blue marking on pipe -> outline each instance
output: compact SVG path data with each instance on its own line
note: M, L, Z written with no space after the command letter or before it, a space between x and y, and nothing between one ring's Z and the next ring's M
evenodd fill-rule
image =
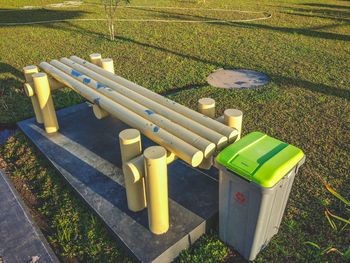
M91 82L91 79L87 78L85 78L84 77L83 82L87 83L87 84Z
M150 110L149 111L148 109L144 111L149 115L154 114L154 112Z
M110 92L114 91L113 90L109 88L110 89L106 89Z
M77 71L73 70L72 70L71 74L76 77L79 77L83 75Z
M98 98L94 99L94 104L97 104L99 107L100 100L99 96Z
M103 88L107 88L105 86L99 83L97 85L97 89Z
M155 126L153 130L153 132L158 132L160 128L157 126Z
M84 61L83 60L83 64L86 64L88 62Z

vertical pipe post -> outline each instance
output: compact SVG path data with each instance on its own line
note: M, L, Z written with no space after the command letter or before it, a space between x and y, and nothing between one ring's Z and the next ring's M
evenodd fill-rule
M91 63L100 67L102 66L102 58L101 54L97 53L94 53L89 55Z
M164 147L158 146L151 146L144 151L145 169L146 189L146 193L148 208L148 213L149 227L151 232L158 235L166 232L169 228L169 219L168 196L167 162L166 159L167 153Z
M98 119L102 119L110 115L109 114L109 113L102 109L98 104L94 104L93 107L93 112L96 118Z
M198 111L204 115L205 115L213 119L215 118L215 100L211 98L202 98L198 100ZM208 157L203 159L202 163L199 166L199 168L206 169L210 169L210 168L213 164L213 157L211 156Z
M105 58L101 60L101 64L103 69L112 73L115 74L113 59L109 58Z
M135 183L134 180L126 170L124 164L136 157L140 155L142 150L141 143L141 139L140 132L135 129L126 129L119 133L119 138L121 151L121 155L123 166L124 179L125 183L126 192L128 207L130 210L135 212L143 209L147 206L146 201L144 181L143 177Z
M242 111L235 109L226 109L224 112L224 123L229 127L237 129L238 133L238 135L236 141L240 139L241 135L242 125L242 118L243 114Z
M36 119L36 120L38 123L42 123L44 122L43 118L36 93L34 95L30 97L31 99L32 104ZM27 66L23 68L26 82L28 83L33 81L32 75L35 73L38 73L38 67L36 66Z
M213 119L215 118L215 100L211 98L200 98L198 102L198 111L204 115L205 115Z
M52 98L47 75L46 73L34 73L32 76L33 78L35 94L36 94L39 104L40 108L43 118L45 129L47 133L52 133L57 131L59 127L58 124L55 110Z

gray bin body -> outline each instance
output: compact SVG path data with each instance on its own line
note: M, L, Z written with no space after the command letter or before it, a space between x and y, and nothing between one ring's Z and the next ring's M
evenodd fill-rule
M254 260L259 252L267 245L272 237L278 232L294 179L300 165L305 161L304 157L300 162L275 185L269 188L262 187L254 183L247 180L227 169L216 161L216 166L219 170L219 235L221 240L235 248L246 260Z

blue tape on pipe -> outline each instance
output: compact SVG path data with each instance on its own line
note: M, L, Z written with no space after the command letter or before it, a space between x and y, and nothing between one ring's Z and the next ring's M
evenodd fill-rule
M88 83L87 84L91 82L92 81L88 78L84 78L83 81L84 83Z
M71 74L76 77L78 77L82 76L82 74L74 70L72 70Z
M107 88L105 86L99 83L97 85L97 89L103 88Z

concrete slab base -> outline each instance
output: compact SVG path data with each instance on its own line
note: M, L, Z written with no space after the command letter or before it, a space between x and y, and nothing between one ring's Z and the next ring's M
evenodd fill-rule
M4 263L9 262L15 263L32 262L44 262L48 263L55 262L59 262L57 258L34 221L26 207L20 198L19 195L5 173L0 168L0 249L0 258Z
M148 228L147 209L136 213L128 210L127 205L121 163L120 150L118 136L119 132L129 127L115 118L109 117L97 121L87 103L78 105L57 111L57 116L60 128L56 134L46 134L42 125L37 124L33 118L18 123L19 127L32 141L69 184L96 214L100 217L116 238L131 256L141 262L169 262L178 256L179 252L188 247L208 229L216 220L218 209L218 187L216 169L208 173L194 169L179 159L168 166L168 181L170 220L170 230L164 235L153 235ZM148 139L142 136L142 145L143 149L155 144Z

